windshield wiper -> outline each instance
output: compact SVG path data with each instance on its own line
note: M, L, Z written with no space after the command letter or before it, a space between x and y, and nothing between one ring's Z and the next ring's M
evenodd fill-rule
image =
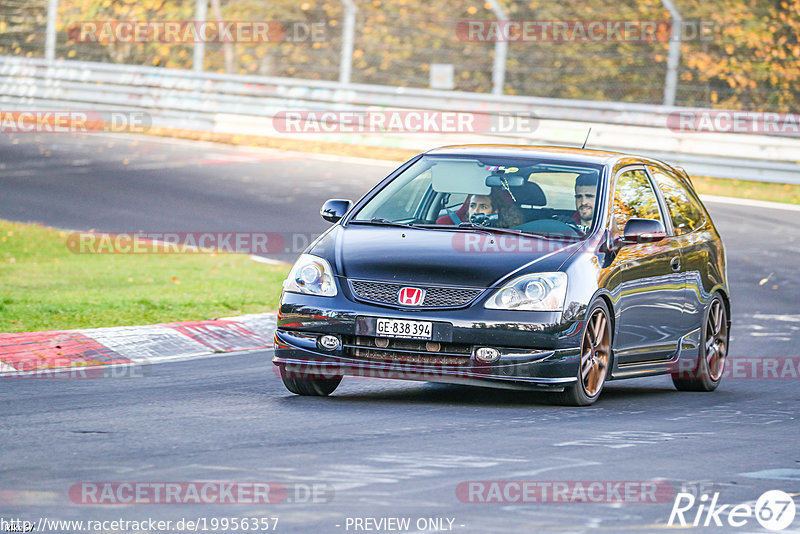
M458 225L458 228L465 228L483 230L488 232L508 234L522 236L533 235L547 239L552 239L548 236L543 234L516 229L492 227L493 226L484 226L469 222L463 222Z
M434 230L440 229L445 230L476 230L488 235L498 233L521 236L534 236L543 238L551 241L554 237L535 232L513 229L501 228L481 225L469 222L462 222L458 225L421 224L411 223L403 223L392 221L382 218L374 218L368 221L366 220L352 220L349 222L353 224L380 225L407 228Z
M500 228L481 225L469 222L463 222L458 225L424 224L426 225L415 225L414 228L422 228L438 230L477 230L487 235L491 235L495 233L502 233L521 236L532 235L539 235L532 232L528 232L521 230Z
M398 227L407 228L415 228L428 229L423 226L412 223L404 223L392 221L384 218L373 218L369 220L351 220L350 223L356 224L377 225Z

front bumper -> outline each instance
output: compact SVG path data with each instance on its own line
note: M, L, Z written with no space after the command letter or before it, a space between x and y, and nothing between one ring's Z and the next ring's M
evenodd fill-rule
M293 378L313 378L341 376L358 376L454 383L514 389L530 389L559 390L576 381L582 321L562 321L561 313L488 310L483 308L482 299L468 308L445 310L399 309L352 301L341 294L334 297L320 297L286 292L282 297L275 340L275 355L273 361L285 376ZM438 330L446 333L436 340L441 349L434 351L426 349L424 342L417 343L418 347L406 347L407 343L391 341L387 352L375 347L375 338L357 334L356 323L366 317L376 317L435 322L447 326ZM502 354L497 362L490 363L479 362L474 356L475 347L494 347ZM335 334L343 343L337 350L324 350L317 345L317 338L325 334Z

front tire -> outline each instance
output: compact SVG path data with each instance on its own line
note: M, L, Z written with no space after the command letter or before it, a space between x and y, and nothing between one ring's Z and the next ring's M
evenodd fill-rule
M285 387L292 393L303 396L328 396L336 389L341 382L343 377L339 376L328 378L291 378L282 365L280 368L280 375Z
M612 341L610 314L608 308L603 300L597 300L591 305L587 314L587 319L583 330L577 380L558 395L558 399L561 404L573 406L587 406L593 404L599 397L607 378L611 364L611 339Z
M681 391L697 391L708 392L713 391L717 388L721 381L727 357L729 342L729 333L726 308L722 299L719 294L715 294L712 298L704 317L701 329L701 338L702 342L695 369L691 371L680 371L671 375L674 386Z

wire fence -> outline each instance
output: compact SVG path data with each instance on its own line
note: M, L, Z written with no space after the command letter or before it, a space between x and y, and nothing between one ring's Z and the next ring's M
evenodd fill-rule
M683 21L678 25L665 0L513 1L421 0L326 0L312 1L200 0L4 0L0 5L0 55L45 58L48 6L57 5L54 58L317 80L341 81L343 68L349 69L348 81L356 83L490 93L499 74L502 94L574 99L655 104L664 103L672 43L676 42L674 105L792 112L800 108L800 75L797 12L800 0L752 0L748 2L689 0L675 2ZM220 25L212 35L187 31L200 19L231 26L228 38ZM353 9L355 20L350 44L347 32L348 3ZM165 29L177 23L178 33L169 38ZM674 27L681 28L680 40L675 40Z

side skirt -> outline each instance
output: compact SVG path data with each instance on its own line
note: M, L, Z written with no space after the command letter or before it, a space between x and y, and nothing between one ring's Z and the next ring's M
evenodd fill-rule
M691 370L695 369L700 347L700 329L698 328L689 332L681 337L678 344L679 348L671 358L654 361L637 362L626 364L619 364L615 363L612 369L611 379L614 380L658 375L672 373L682 369Z

